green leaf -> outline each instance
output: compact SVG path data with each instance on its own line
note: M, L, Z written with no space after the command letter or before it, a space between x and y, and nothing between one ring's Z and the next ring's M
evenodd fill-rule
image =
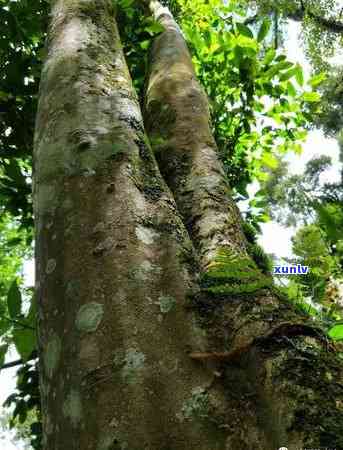
M295 97L297 93L296 89L295 88L291 82L288 82L287 85L287 92L290 97Z
M299 64L297 64L295 68L295 76L297 83L301 86L303 86L304 82L303 70Z
M263 63L266 65L270 64L270 63L274 58L276 54L276 52L274 48L270 48L266 53L263 60Z
M31 303L29 311L27 315L24 319L23 319L20 321L24 323L28 326L34 328L36 327L36 319L37 313L35 296L32 296L31 301Z
M264 74L265 77L271 79L283 69L286 68L286 62L280 62L276 64L273 64Z
M13 318L17 317L21 312L22 299L20 290L19 290L16 279L14 280L11 285L7 295L7 304L10 317Z
M135 0L119 0L119 5L124 9L128 8L133 4Z
M258 33L257 40L259 42L263 41L263 40L267 35L269 31L271 24L270 20L269 19L265 19L262 24L260 28Z
M306 92L302 94L302 98L304 101L313 103L314 102L319 102L321 98L320 94L317 92Z
M35 330L26 329L22 329L16 328L13 333L13 340L15 344L17 350L23 361L27 361L33 351L36 347L36 337Z
M278 160L273 154L269 153L264 153L262 157L262 163L266 166L272 169L276 169L277 168L279 164Z
M309 81L309 84L313 87L315 87L319 85L324 81L325 81L327 77L325 73L323 72L320 73L311 77Z
M250 38L243 35L239 35L235 40L236 41L236 45L243 48L249 48L254 50L257 51L257 44L255 40Z
M253 39L254 37L253 33L249 27L242 23L237 23L236 26L239 33L245 36Z
M286 55L282 54L280 55L279 55L275 58L275 62L276 61L280 62L286 60L287 56L286 58Z
M289 79L295 75L296 74L296 70L294 67L284 73L280 76L280 81L285 81Z
M343 324L333 326L329 331L328 334L332 339L337 340L342 340L343 338Z
M140 47L144 50L145 50L149 47L150 43L150 40L145 40L140 43Z
M151 36L155 36L155 35L160 33L164 31L165 30L163 26L160 23L156 22L152 22L154 23L147 25L149 26L144 27L144 31L145 31L151 35Z

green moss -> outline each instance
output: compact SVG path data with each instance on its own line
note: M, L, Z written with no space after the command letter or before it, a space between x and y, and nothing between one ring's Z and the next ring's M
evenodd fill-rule
M270 258L265 252L261 246L256 243L252 243L254 244L248 244L248 248L247 249L249 254L253 259L260 270L265 274L271 274L272 266L272 262Z
M255 261L256 265L260 268L263 273L267 275L271 273L272 267L272 263L271 258L267 255L263 249L257 242L257 235L258 231L256 229L251 223L244 221L242 224L242 229L245 236L248 242L247 250L252 259Z
M272 278L261 273L255 262L248 256L244 256L233 253L227 249L219 248L216 256L205 273L201 276L201 285L203 290L215 295L236 295L249 294L264 288L270 288L273 283Z

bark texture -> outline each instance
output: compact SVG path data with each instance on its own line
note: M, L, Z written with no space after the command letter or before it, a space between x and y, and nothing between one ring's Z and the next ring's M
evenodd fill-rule
M43 69L35 137L35 185L34 189L41 387L44 418L44 450L227 450L246 449L271 450L282 445L294 450L300 446L333 445L343 449L340 433L342 424L341 369L326 345L323 335L267 289L271 281L262 277L248 256L237 209L231 199L210 131L207 99L196 80L189 55L180 31L170 14L155 1L151 2L152 11L167 29L154 45L146 103L146 121L167 185L161 175L145 133L140 110L123 55L110 0L54 0L52 6L48 42L48 55Z
M51 21L48 36L48 55L43 69L35 137L35 183L34 194L36 225L37 297L38 301L41 386L45 450L186 450L190 449L211 450L224 448L225 434L219 425L222 412L225 408L225 396L213 369L199 365L188 356L191 351L207 348L205 331L198 326L195 312L187 306L188 297L196 289L189 263L194 260L194 251L169 190L160 174L144 131L140 109L125 62L114 18L111 1L57 0L52 2Z
M202 315L204 329L211 335L210 346L205 352L196 352L190 356L200 363L217 362L229 401L228 418L232 418L232 411L235 410L239 429L228 427L226 449L246 448L271 449L285 446L291 450L302 448L325 446L343 448L341 432L343 428L342 404L342 366L322 332L278 295L270 280L261 273L247 253L246 242L240 227L241 219L233 202L219 161L215 144L211 134L207 99L195 76L190 56L182 35L170 12L155 1L149 3L151 12L166 30L155 40L151 53L145 104L145 124L159 162L160 169L173 193L178 207L201 259L201 293L194 297L194 306ZM244 416L246 410L250 410L250 420Z

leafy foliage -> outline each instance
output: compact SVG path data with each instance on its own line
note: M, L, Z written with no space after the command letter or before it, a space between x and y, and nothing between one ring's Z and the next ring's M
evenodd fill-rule
M269 20L264 20L257 32L245 24L246 10L238 6L238 2L223 3L215 0L208 2L198 0L194 2L179 1L182 6L181 22L185 35L193 54L193 60L198 76L210 99L214 133L230 184L242 197L247 197L246 187L253 180L265 180L266 174L261 168L266 167L275 168L278 163L278 155L292 150L299 153L301 149L301 143L305 138L308 121L312 119L320 98L318 92L313 92L310 83L305 90L303 76L301 67L287 60L285 56L266 43L270 25Z
M263 186L263 191L269 198L269 213L279 222L286 225L297 225L302 224L293 238L293 252L296 258L291 262L306 265L310 267L309 273L302 277L292 276L286 290L295 303L322 322L328 329L337 321L342 320L343 308L343 242L342 183L320 183L321 174L330 166L331 160L327 156L322 156L309 161L303 174L299 175L288 175L286 164L281 163Z
M41 440L42 436L41 411L39 387L39 377L37 367L37 361L25 363L18 371L17 374L17 391L8 397L4 405L9 407L14 405L14 410L9 422L10 428L15 428L19 433L19 437L29 439L31 446L34 450L42 450ZM34 353L34 357L38 356Z
M26 0L20 0L15 2L8 0L2 0L0 4L0 20L1 24L0 49L0 69L2 75L0 81L0 199L2 207L13 215L21 218L23 226L32 228L31 175L31 161L34 125L38 88L43 54L43 39L46 27L48 2L44 0L33 0L28 3Z

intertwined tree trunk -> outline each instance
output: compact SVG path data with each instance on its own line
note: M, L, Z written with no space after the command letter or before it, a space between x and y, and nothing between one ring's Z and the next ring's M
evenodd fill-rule
M231 198L210 130L207 98L197 82L185 42L171 14L156 1L150 2L151 11L167 30L157 38L152 49L145 103L145 126L158 160L153 155L120 44L111 0L55 0L52 5L48 42L48 56L43 69L35 138L35 194L37 282L42 403L44 416L44 450L196 450L273 449L283 445L292 450L308 446L330 445L342 448L342 372L322 333L275 294L270 277L261 274L248 254L239 213Z

